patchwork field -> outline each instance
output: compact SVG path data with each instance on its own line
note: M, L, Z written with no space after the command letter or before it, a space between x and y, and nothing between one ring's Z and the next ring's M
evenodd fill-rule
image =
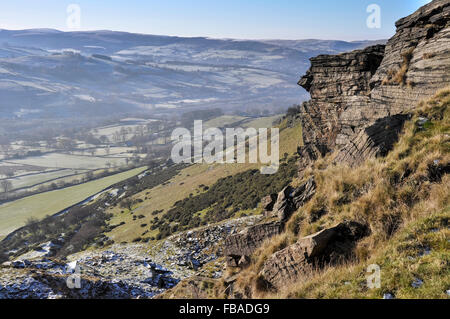
M114 184L139 174L147 168L142 167L82 184L67 188L39 194L20 199L15 201L0 205L0 239L16 229L22 227L30 217L41 219L47 215L51 215L63 210L92 196L106 188Z
M21 188L29 187L50 181L57 180L61 178L73 175L78 175L76 174L81 173L85 170L78 170L78 171L70 169L62 169L58 170L54 170L46 172L42 172L27 174L12 178L8 179L12 182L13 187L12 190L15 190Z
M113 166L121 166L125 164L125 159L121 158L86 156L74 155L59 153L46 154L46 155L15 160L10 162L17 164L30 165L56 168L85 169L91 169L106 168L108 162Z
M284 115L274 115L276 116L263 117L252 120L250 120L242 124L243 129L244 128L248 128L250 127L258 129L261 128L271 128L273 125L274 121L278 120Z

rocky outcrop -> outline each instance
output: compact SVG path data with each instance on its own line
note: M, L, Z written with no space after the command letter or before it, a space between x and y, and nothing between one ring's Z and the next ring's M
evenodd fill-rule
M228 236L225 241L224 246L224 253L226 257L227 266L232 267L244 267L248 265L250 261L250 257L256 249L260 247L265 240L279 234L283 230L283 226L295 210L302 206L314 196L316 188L315 179L312 177L298 187L294 188L290 186L285 187L278 195L270 195L264 198L261 204L265 212L266 217L277 216L279 220L260 224L248 227L239 233Z
M342 261L347 260L353 256L353 249L357 241L368 234L368 227L355 222L344 222L334 227L323 230L315 234L302 238L296 243L274 254L265 262L261 274L268 285L277 289L281 288L288 282L293 282L306 279L311 272L325 265L336 264Z
M265 197L261 200L261 206L263 210L265 215L270 215L270 211L271 213L273 210L273 208L277 200L277 194L272 194Z
M382 61L384 53L384 45L378 45L364 49L332 56L328 55L322 55L311 59L311 67L307 73L298 83L311 94L311 101L305 102L301 109L304 144L307 149L312 147L311 152L316 154L312 155L313 160L319 155L323 155L338 146L345 145L358 127L364 124L363 118L353 111L368 105L370 90L370 81Z
M399 20L396 24L397 31L393 38L388 41L384 58L380 66L371 80L371 98L378 118L410 110L416 106L418 101L425 98L430 98L437 90L450 83L450 2L446 0L434 0L409 16Z
M360 165L364 159L371 157L386 156L392 149L396 142L406 120L411 117L407 114L398 114L393 116L387 117L377 120L374 124L369 126L364 129L357 135L339 151L334 161L338 163L345 163L351 166Z
M292 194L294 190L291 186L286 186L278 195L277 201L274 206L273 214L277 216L280 221L285 222L291 215L295 210L295 207L292 198Z
M340 151L337 159L347 164L356 165L371 156L380 156L385 154L395 140L403 125L401 114L407 114L421 100L432 96L437 90L450 84L450 2L446 0L435 0L421 8L413 14L398 21L396 35L384 46L374 46L364 49L334 56L324 55L311 59L311 68L299 82L311 94L311 100L303 104L301 110L304 146L299 149L304 167L319 157L335 150Z
M273 208L273 214L276 215L281 222L286 222L295 211L302 206L307 202L314 196L316 188L315 179L312 177L302 184L299 187L295 188L288 186L282 190L279 194L276 202Z
M249 258L256 249L260 247L265 240L280 233L282 229L281 223L277 221L265 223L249 227L239 233L227 237L224 244L224 253L226 257L227 265L231 267L244 266L248 264Z

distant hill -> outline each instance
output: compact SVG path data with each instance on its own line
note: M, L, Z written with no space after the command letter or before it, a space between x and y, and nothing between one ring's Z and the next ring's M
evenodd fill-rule
M309 66L309 58L320 53L339 53L372 44L371 42L356 42L309 40L292 41L276 40L261 41L200 38L189 38L136 34L110 31L76 32L64 32L47 29L34 29L17 31L0 30L0 117L41 118L92 117L120 113L152 110L154 112L193 107L200 108L209 107L232 108L276 108L285 107L307 98L307 93L296 85L298 76L304 73Z

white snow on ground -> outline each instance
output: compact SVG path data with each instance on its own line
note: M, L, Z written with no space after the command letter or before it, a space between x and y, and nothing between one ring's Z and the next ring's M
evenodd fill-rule
M94 97L87 95L79 94L81 95L73 95L76 97L81 100L93 103L97 101L96 100Z

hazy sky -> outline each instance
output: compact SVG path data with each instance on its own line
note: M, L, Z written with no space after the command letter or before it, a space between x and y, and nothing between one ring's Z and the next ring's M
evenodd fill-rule
M394 22L400 18L410 14L422 5L431 1L421 0L224 0L217 1L211 0L94 0L0 0L0 28L9 29L52 28L67 31L76 31L76 29L69 29L67 23L68 16L67 9L70 4L77 4L81 10L79 30L110 30L165 35L192 36L203 36L219 38L271 39L302 39L309 38L355 40L388 38L395 33ZM366 10L370 4L377 4L381 9L381 28L368 28L366 22L369 15Z

